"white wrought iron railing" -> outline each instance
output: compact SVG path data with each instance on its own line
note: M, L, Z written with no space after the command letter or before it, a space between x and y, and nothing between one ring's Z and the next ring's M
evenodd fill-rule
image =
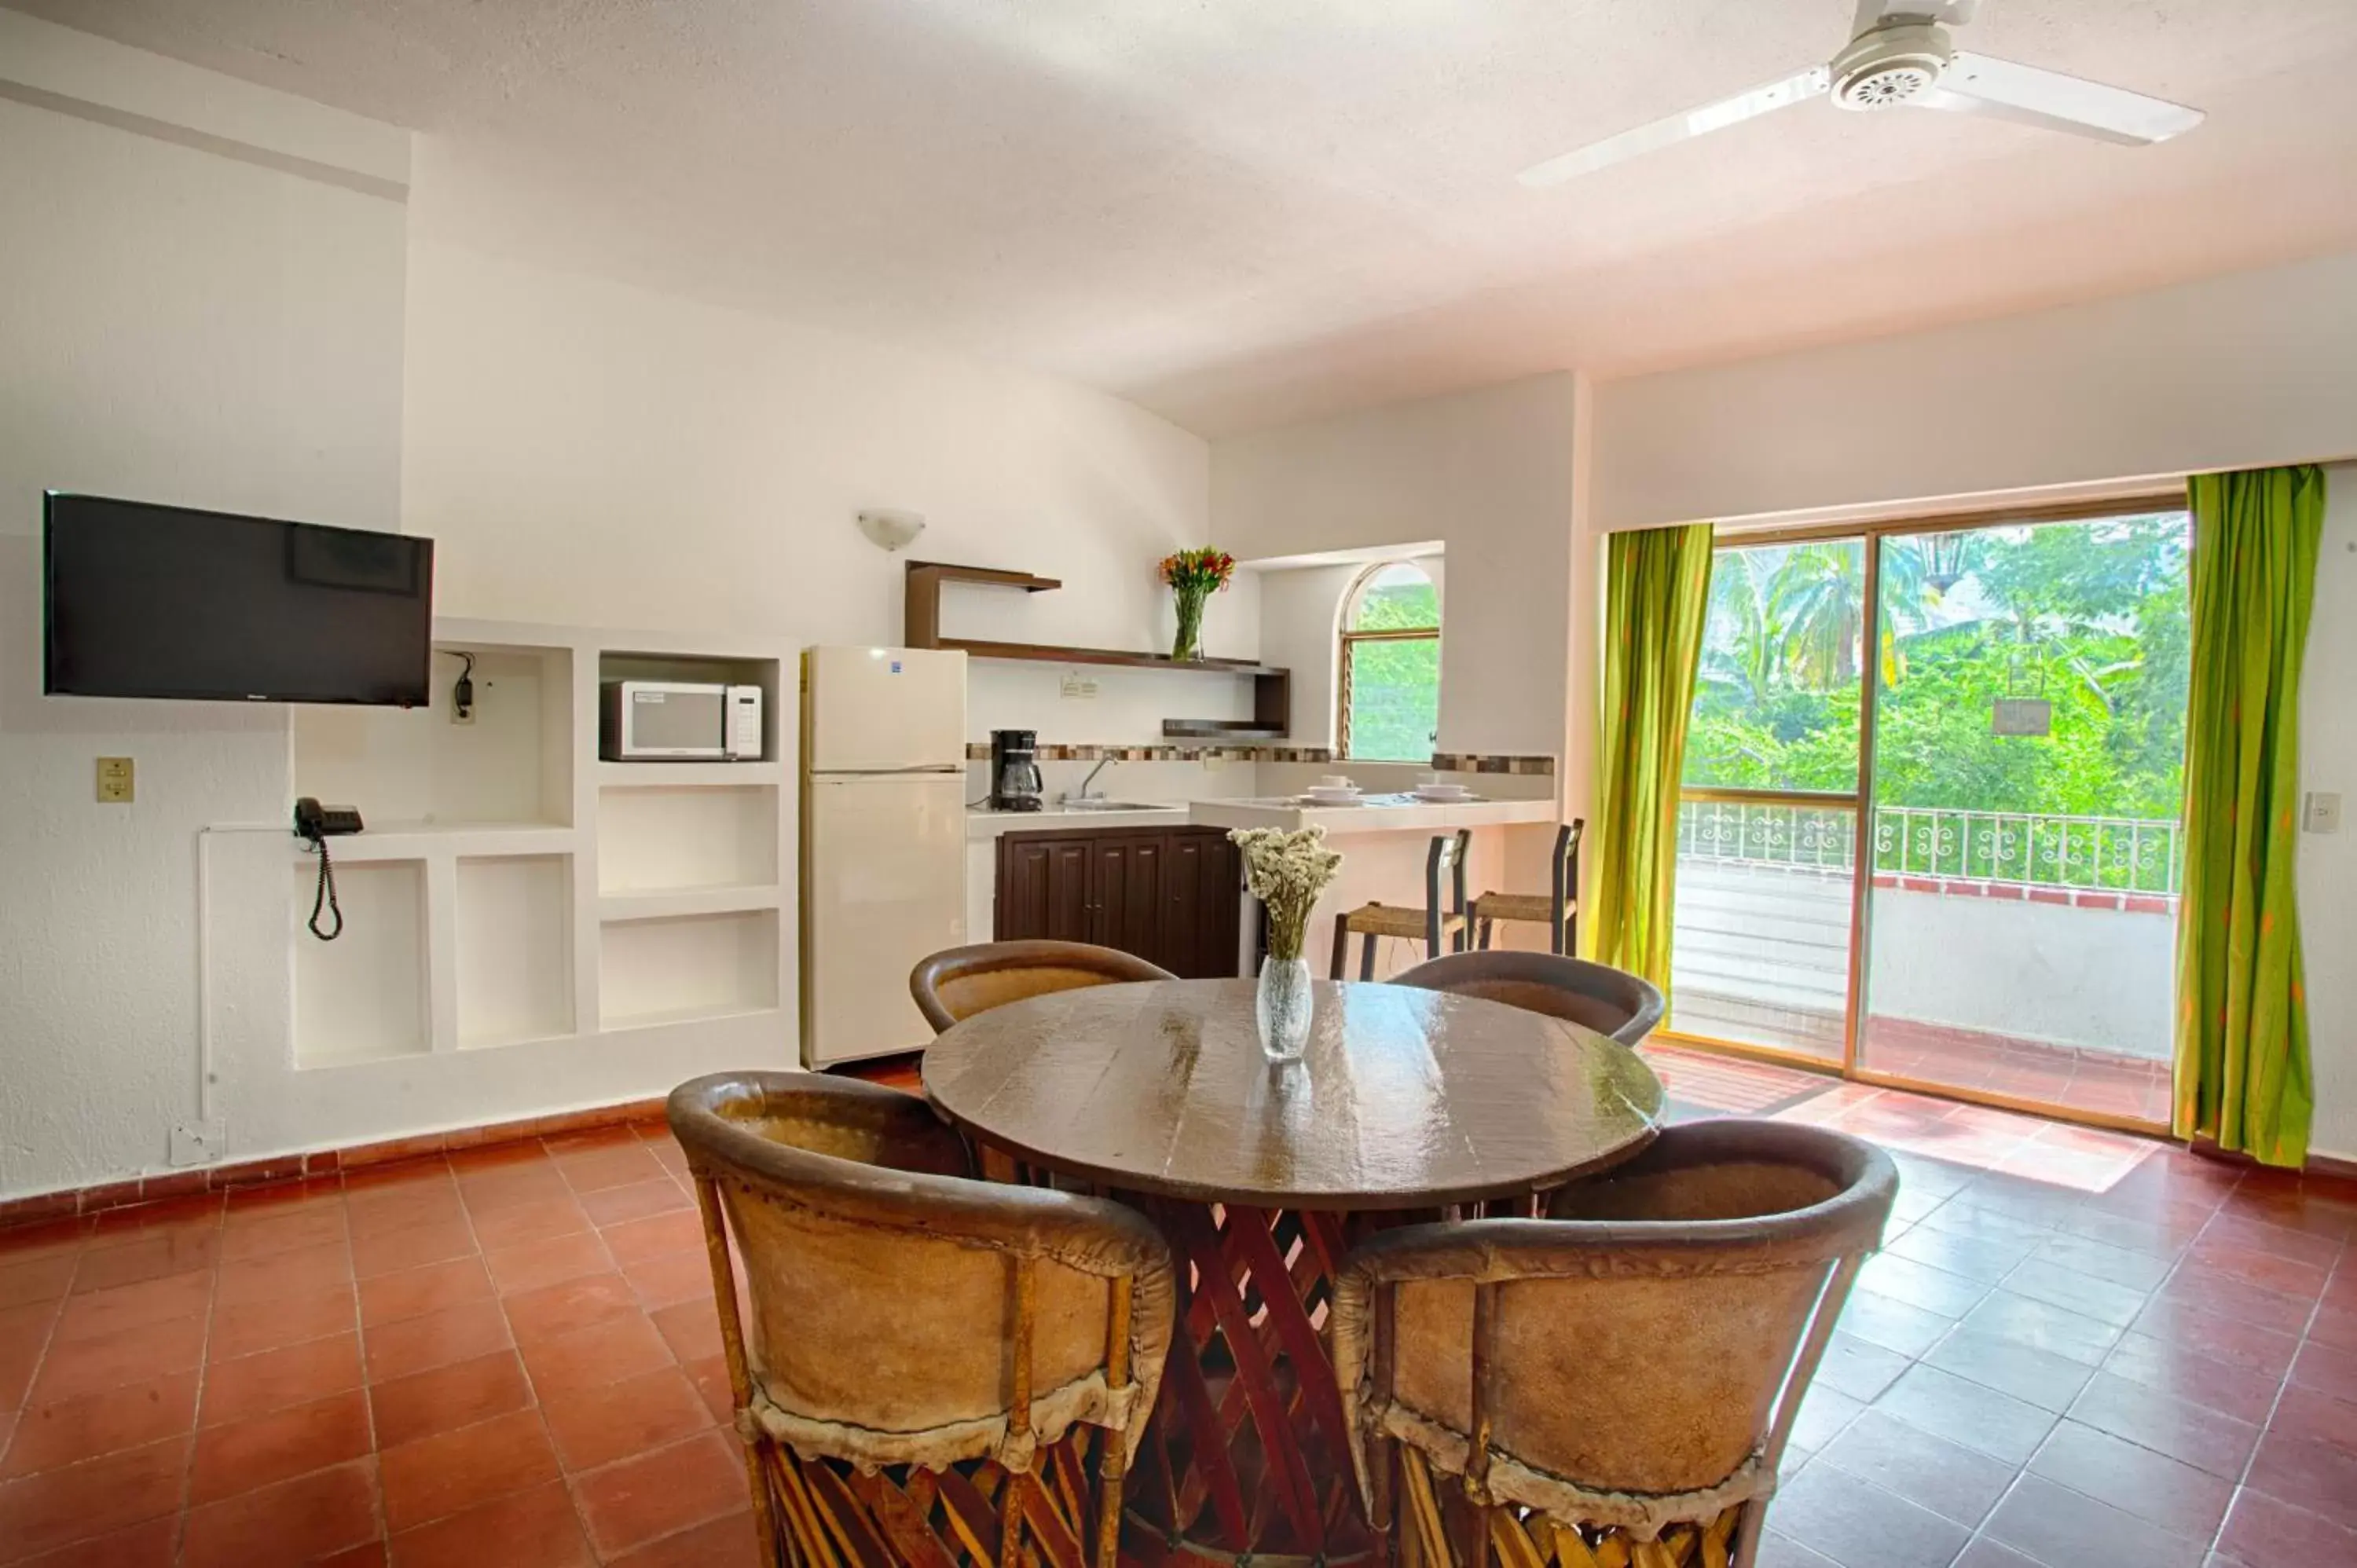
M1931 807L1881 807L1875 811L1872 865L1878 873L1954 878L2026 886L2175 895L2179 891L2181 832L2178 821L1993 811ZM1689 799L1681 802L1677 846L1680 856L1741 865L1768 865L1846 873L1855 865L1855 814L1847 808Z

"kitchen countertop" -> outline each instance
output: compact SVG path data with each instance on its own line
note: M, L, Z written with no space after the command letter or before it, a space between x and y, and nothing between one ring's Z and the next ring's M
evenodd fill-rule
M1049 807L1035 812L1002 811L970 807L967 813L967 837L970 842L989 841L1009 832L1047 832L1097 828L1185 826L1190 820L1189 807L1183 803L1133 810L1070 811Z

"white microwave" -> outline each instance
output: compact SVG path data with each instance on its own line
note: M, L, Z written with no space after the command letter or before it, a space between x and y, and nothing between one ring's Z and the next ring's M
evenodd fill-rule
M764 755L763 689L755 685L625 680L601 682L600 757L608 760L757 760Z

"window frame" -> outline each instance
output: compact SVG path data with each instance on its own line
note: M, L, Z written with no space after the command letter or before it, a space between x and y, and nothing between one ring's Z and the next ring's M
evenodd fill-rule
M1413 569L1435 588L1437 610L1438 584L1422 564L1412 558L1391 558L1369 564L1353 580L1342 598L1338 620L1337 698L1334 754L1337 760L1397 764L1429 762L1429 752L1424 759L1355 757L1351 745L1351 711L1356 647L1362 643L1421 641L1438 643L1443 631L1437 618L1432 627L1354 630L1351 625L1366 591L1379 575L1394 566ZM1436 732L1433 743L1437 747L1437 682L1436 678Z

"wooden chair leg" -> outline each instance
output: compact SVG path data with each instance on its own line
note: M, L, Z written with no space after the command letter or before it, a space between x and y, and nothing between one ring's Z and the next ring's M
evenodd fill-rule
M1494 921L1484 918L1479 923L1477 945L1479 950L1488 951L1491 949Z
M1345 977L1350 936L1348 913L1339 913L1335 916L1332 947L1329 962L1329 979L1340 983Z
M1372 933L1362 936L1359 978L1363 982L1372 982L1375 978L1377 939Z

